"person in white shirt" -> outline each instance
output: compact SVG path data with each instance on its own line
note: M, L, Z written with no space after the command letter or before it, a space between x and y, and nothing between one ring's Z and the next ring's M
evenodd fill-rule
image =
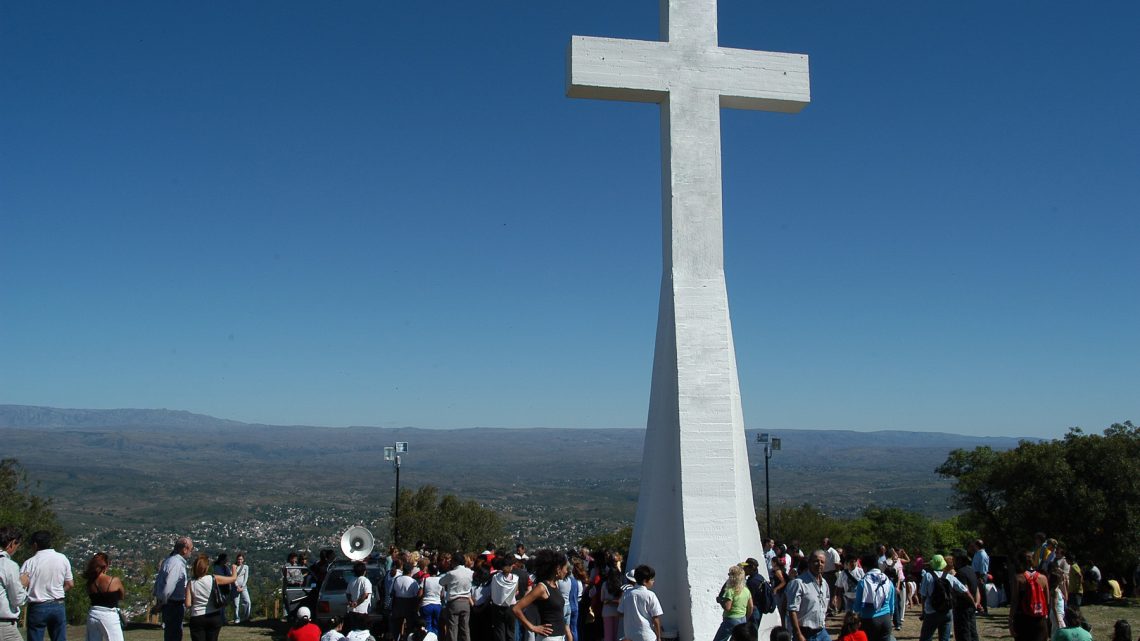
M490 623L492 641L514 641L515 635L515 618L510 608L517 601L518 585L518 576L513 573L513 557L509 559L505 557L495 557L492 566L495 572L492 576L491 585Z
M71 564L65 556L52 549L52 534L47 531L36 531L30 539L36 553L21 566L21 580L26 582L28 592L27 641L43 641L45 630L53 641L66 641L66 614L64 604L65 593L74 585Z
M788 599L789 628L795 641L831 641L826 626L827 605L831 599L829 589L822 576L822 569L825 559L825 552L816 549L808 559L808 573L798 577L787 587Z
M840 554L832 544L829 537L824 537L822 543L822 547L825 553L825 562L823 568L823 573L824 579L828 584L832 597L829 606L829 614L837 613L839 604L842 602L842 592L836 589L837 585L838 572L842 567L842 563Z
M322 634L319 641L342 641L346 638L342 631L344 626L343 621L334 617L329 622L330 628Z
M473 572L467 565L474 559L472 554L470 559L459 555L452 560L458 565L441 577L440 583L447 590L447 601L446 608L448 641L470 641L469 624L471 609L473 603L471 595Z
M438 636L440 616L442 612L443 589L440 583L438 567L434 564L429 564L426 570L427 575L423 580L420 604L420 612L423 619L423 626L425 630Z
M634 641L662 641L662 630L660 621L663 611L659 599L652 590L655 580L655 570L647 565L639 565L634 571L636 586L624 592L619 602L618 611L622 616L623 626L623 640Z
M351 630L368 629L368 618L370 611L373 591L371 583L367 577L367 565L362 561L358 561L353 564L352 572L355 578L349 584L346 590L346 599L349 610L346 619Z
M249 567L245 562L244 554L239 552L235 557L233 571L235 578L233 597L235 604L235 624L240 624L243 618L248 621L251 615L251 598L247 586L249 578Z
M413 576L416 570L412 563L405 563L402 569L402 574L394 579L392 590L392 607L389 622L389 631L393 639L401 639L406 632L411 632L416 620L416 616L421 592L421 585Z
M23 641L17 627L17 623L20 616L20 608L27 602L27 594L19 575L19 566L10 558L20 546L21 540L20 534L13 526L0 527L0 641Z

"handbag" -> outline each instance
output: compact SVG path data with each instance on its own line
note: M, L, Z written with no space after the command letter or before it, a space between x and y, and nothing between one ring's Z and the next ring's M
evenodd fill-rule
M212 581L212 586L209 599L209 605L208 610L224 610L228 604L227 599L221 594L215 577L211 577Z

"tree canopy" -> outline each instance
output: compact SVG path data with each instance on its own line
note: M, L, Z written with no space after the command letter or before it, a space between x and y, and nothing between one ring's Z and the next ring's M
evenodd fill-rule
M975 535L973 531L963 528L957 517L952 516L944 520L935 520L918 513L894 507L867 506L858 517L847 519L830 516L809 504L782 508L773 512L773 537L785 542L797 541L806 553L820 545L824 537L829 537L833 543L860 554L879 543L907 550L913 556L916 552L931 553L946 552L965 545Z
M51 500L33 494L34 485L29 482L26 472L16 459L9 458L0 460L0 524L15 526L26 539L34 532L44 530L51 531L57 548L62 547L64 540L63 529L51 507ZM18 557L25 557L31 553L31 546L21 546Z
M399 539L396 544L402 546L409 542L424 541L431 547L442 550L477 551L487 544L500 541L504 534L503 520L498 513L491 509L483 507L473 500L461 501L458 497L449 494L440 498L438 488L426 484L414 491L406 489L401 490L399 497L399 517L393 519L393 530L398 525ZM393 502L393 515L397 511Z
M1009 555L1033 545L1033 533L1040 531L1059 541L1080 560L1095 559L1102 568L1121 570L1135 566L1140 554L1140 446L1140 428L1128 421L1110 426L1101 434L1088 434L1074 427L1062 439L1032 442L1024 441L1012 450L997 452L988 447L952 451L936 472L954 480L956 506L963 510L963 521L979 531L988 544Z

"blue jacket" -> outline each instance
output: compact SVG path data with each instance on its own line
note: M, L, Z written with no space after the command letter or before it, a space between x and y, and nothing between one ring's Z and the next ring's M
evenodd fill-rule
M893 582L878 568L874 568L863 577L856 586L854 605L860 617L865 619L889 615L893 612L897 595ZM879 607L874 607L876 594L884 594L885 598Z

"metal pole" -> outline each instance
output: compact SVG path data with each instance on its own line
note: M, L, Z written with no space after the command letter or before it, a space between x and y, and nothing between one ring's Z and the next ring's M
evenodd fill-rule
M393 536L393 544L399 547L399 509L400 491L399 487L400 471L400 456L396 455L395 461L396 473L396 487L394 531Z
M770 501L769 460L771 456L770 448L768 443L765 443L765 475L766 497L766 529L767 531L766 538L771 538L771 524Z

